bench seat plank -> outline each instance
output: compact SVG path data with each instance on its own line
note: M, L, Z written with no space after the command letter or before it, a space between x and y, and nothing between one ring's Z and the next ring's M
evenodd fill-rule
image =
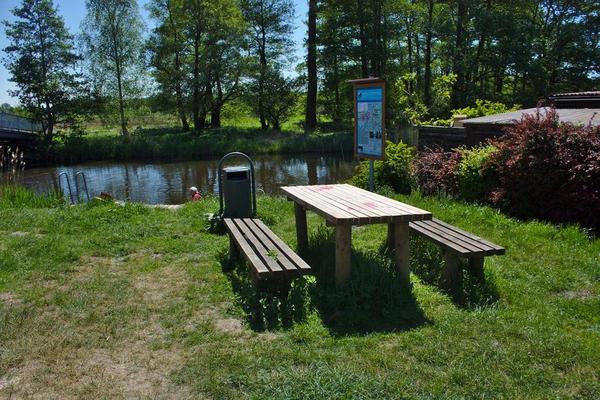
M268 273L269 270L260 259L250 246L249 244L235 224L230 219L225 219L225 224L232 237L237 245L248 260L254 267L258 274L264 273Z
M445 248L458 253L463 256L481 256L500 255L506 253L503 248L474 235L434 218L430 221L414 221L409 223L410 230L418 234L424 236Z
M250 264L253 271L253 276L259 279L266 279L270 277L279 278L290 278L311 272L311 267L295 253L262 222L258 219L246 218L226 218L224 221L226 227L229 232L232 239Z

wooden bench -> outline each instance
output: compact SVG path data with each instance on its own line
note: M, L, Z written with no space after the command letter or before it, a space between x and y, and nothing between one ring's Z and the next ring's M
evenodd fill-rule
M230 238L230 255L234 258L241 252L250 265L251 276L254 283L259 285L266 281L282 284L287 284L294 278L311 272L311 267L292 250L259 219L245 218L225 218L224 222Z
M460 271L459 257L468 258L470 272L477 277L483 277L483 272L484 256L501 255L505 253L505 249L481 238L437 219L434 218L429 221L415 221L409 223L409 229L416 234L434 242L443 249L445 264L443 275L444 284L451 287L459 283Z

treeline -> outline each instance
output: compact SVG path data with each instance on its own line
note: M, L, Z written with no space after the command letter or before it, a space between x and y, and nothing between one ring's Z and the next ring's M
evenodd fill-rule
M136 0L86 0L87 15L76 38L69 34L52 0L25 0L13 10L15 22L4 22L10 45L5 50L5 63L18 89L13 93L32 116L42 121L48 143L52 141L55 124L71 124L83 115L115 113L120 122L122 134L128 134L126 107L135 99L152 98L156 108L177 115L183 130L221 126L223 106L232 101L245 102L253 111L263 128L279 128L300 101L305 101L305 130L315 129L319 120L331 120L339 125L352 119L351 89L347 81L358 77L381 76L388 82L388 124L401 125L436 118L447 118L452 110L472 104L478 99L530 105L552 93L597 88L600 74L600 6L596 1L404 0L308 0L306 59L294 61L293 22L296 17L291 0L152 0L147 4L153 27L147 35Z

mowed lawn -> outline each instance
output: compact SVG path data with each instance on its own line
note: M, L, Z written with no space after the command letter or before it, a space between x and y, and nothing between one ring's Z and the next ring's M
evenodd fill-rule
M295 283L288 300L271 294L257 295L246 279L244 266L227 262L228 237L207 232L204 214L218 210L218 202L211 198L176 211L135 206L104 205L43 208L0 208L0 398L198 398L309 399L456 398L600 398L600 242L579 229L511 219L492 209L415 195L397 198L430 211L437 217L506 247L506 255L486 258L484 282L466 278L462 289L447 294L439 286L440 261L435 248L413 240L412 287L404 287L395 280L392 265L384 250L385 226L360 227L353 232L353 278L347 289L336 291L332 285L333 242L331 232L318 217L309 213L311 248L306 258L317 271L317 278ZM282 198L259 198L260 217L292 247L296 248L293 206Z

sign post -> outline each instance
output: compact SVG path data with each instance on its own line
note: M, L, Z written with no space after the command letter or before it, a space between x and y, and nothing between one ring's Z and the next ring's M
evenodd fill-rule
M369 186L371 191L374 191L374 160L383 160L385 156L385 82L382 78L367 78L348 81L353 85L354 99L354 153L356 158L363 159L369 159Z

